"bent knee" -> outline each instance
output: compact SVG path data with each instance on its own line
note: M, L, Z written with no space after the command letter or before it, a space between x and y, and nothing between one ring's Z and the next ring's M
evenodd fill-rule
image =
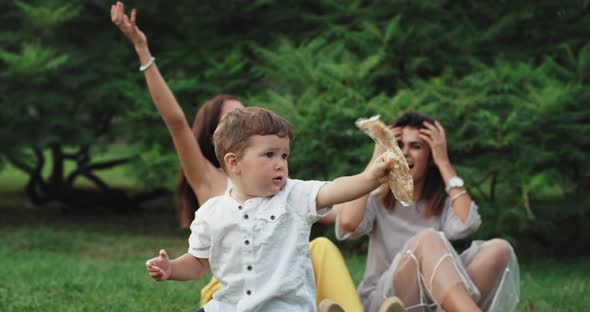
M436 237L439 238L442 233L443 232L430 228L428 228L416 234L417 237L432 238Z
M443 239L444 235L442 232L431 229L427 229L420 232L412 237L408 242L407 246L407 250L420 253L419 250L431 248L444 245Z
M492 257L502 263L507 264L510 258L514 252L512 246L506 240L495 238L497 239L492 239L484 243L482 247L486 249L486 253L490 253Z
M434 230L435 229L427 229L418 233L415 237L417 242L422 245L429 243L436 243L441 242L444 235L442 232Z

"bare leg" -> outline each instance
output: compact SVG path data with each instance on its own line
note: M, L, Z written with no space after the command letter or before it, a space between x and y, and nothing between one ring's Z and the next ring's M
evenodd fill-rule
M411 253L403 253L403 255L394 273L394 291L396 296L400 298L406 307L416 306L421 303L420 299L421 299L420 293L421 291L419 283L420 283L420 278L418 275L418 263Z
M463 285L463 281L456 268L450 251L442 238L440 233L433 230L426 230L412 238L394 273L394 285L395 293L405 304L407 310L411 311L413 306L419 307L425 304L426 292L447 311L480 311L480 310Z
M494 239L484 243L478 253L473 258L467 267L467 273L480 292L482 300L483 299L488 297L490 291L496 286L506 267L513 251L509 243L501 239Z
M442 303L443 309L448 312L455 311L481 311L481 310L472 299L469 295L463 284L457 284L449 290L444 299Z

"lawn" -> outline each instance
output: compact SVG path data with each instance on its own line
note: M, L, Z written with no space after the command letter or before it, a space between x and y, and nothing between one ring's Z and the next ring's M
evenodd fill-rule
M146 259L155 255L160 248L165 247L171 256L177 256L186 251L188 231L176 229L172 212L131 215L108 215L100 214L60 215L58 211L33 210L24 208L15 211L4 208L0 229L0 281L0 305L2 311L28 311L32 310L55 311L128 311L190 310L198 306L199 290L208 278L187 282L153 282L145 272L144 263ZM586 311L590 305L590 298L586 295L590 290L590 259L579 259L572 261L558 261L538 259L533 262L526 262L521 266L522 300L519 311L528 311L529 302L535 305L535 311ZM355 283L361 279L364 268L364 257L351 255L346 258Z
M189 282L153 282L146 273L144 265L145 260L156 255L159 249L165 247L170 256L174 257L186 252L189 231L176 228L172 203L165 209L128 215L118 215L102 212L64 212L57 206L42 208L26 207L17 186L24 180L9 169L0 174L0 186L7 190L0 192L0 305L1 311L171 311L189 311L198 307L200 289L208 280L210 276ZM525 255L519 255L523 261L521 265L521 302L518 311L527 311L534 305L534 311L588 311L590 307L590 258L580 258L571 260L527 259ZM356 284L361 280L364 269L364 257L359 255L346 255L348 266Z

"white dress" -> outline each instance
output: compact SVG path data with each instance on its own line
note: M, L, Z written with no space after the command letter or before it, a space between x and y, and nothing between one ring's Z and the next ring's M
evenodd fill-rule
M518 263L512 249L509 261L495 287L486 298L481 298L479 292L466 273L466 267L478 252L485 241L474 241L471 246L459 256L448 241L466 237L477 229L481 223L476 204L472 202L467 220L464 224L454 213L447 198L441 215L425 218L421 213L426 207L426 201L421 201L414 205L405 207L398 202L393 210L382 207L377 196L371 194L362 220L355 231L350 233L341 228L337 219L336 226L336 236L339 240L352 239L365 235L369 236L367 263L364 276L357 289L365 311L376 311L385 298L395 295L406 298L406 310L411 311L442 311L438 299L443 298L447 290L459 282L463 283L473 299L486 311L514 311L519 299L519 280ZM426 267L417 270L413 280L418 281L412 299L394 289L394 273L404 258L416 258L414 253L419 253L414 246L419 239L427 237L429 242L440 247L442 256L432 260L431 273L426 276L421 273L428 271ZM447 278L437 278L444 283L432 286L432 277L437 274L446 274ZM403 286L408 285L407 290L412 287L411 282L404 281Z

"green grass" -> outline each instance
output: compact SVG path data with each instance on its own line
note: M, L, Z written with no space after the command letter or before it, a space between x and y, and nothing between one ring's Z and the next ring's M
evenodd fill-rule
M33 211L23 208L15 211L3 209L4 218L0 222L0 305L2 311L127 311L190 310L198 306L200 288L207 282L208 278L187 282L153 282L146 273L144 266L145 260L155 255L164 246L172 257L186 252L188 231L176 229L172 211L159 214L123 216L91 214L77 215L56 215L55 211ZM519 311L528 311L529 303L534 304L536 311L586 311L590 305L590 299L586 295L590 290L590 259L579 259L574 261L539 260L521 265L522 293ZM364 267L364 256L350 255L346 257L355 283L361 280Z
M208 282L210 275L195 281L185 282L153 282L145 272L144 261L156 255L158 250L165 247L172 258L186 252L189 230L177 230L171 201L168 209L157 213L126 215L102 214L98 212L78 213L70 211L66 215L57 207L39 208L24 208L24 197L19 193L27 179L27 175L8 165L0 171L0 256L0 311L171 311L178 310L189 311L199 306L199 290ZM590 311L590 258L583 258L571 260L527 259L519 255L524 261L521 265L521 303L517 311L528 311L531 306L536 311ZM132 188L137 185L124 165L108 170L101 171L97 174L111 185ZM363 255L347 254L345 258L355 284L361 281L366 260ZM123 157L130 154L129 148L114 146L96 159L101 160ZM77 183L86 187L92 184L81 178ZM73 169L72 163L68 162L65 169L67 173ZM50 167L43 170L46 177Z
M156 283L146 274L144 264L147 258L154 257L160 248L165 247L171 256L178 256L186 251L188 231L175 229L175 223L172 214L143 216L103 216L99 215L55 216L55 212L38 211L34 214L14 213L7 216L0 224L0 311L142 311L187 310L198 307L199 291L207 279L188 282L168 282Z
M69 210L66 215L60 207L26 208L24 204L25 200L20 192L27 177L13 168L9 167L0 172L0 268L0 311L171 311L178 310L189 311L198 307L200 289L208 281L209 276L191 282L153 282L145 271L144 262L156 255L159 249L165 247L170 256L174 257L186 252L189 231L177 229L171 200L163 204L166 208L141 214L125 215L102 214L98 212L78 212ZM568 261L558 261L547 259L530 259L521 265L521 302L518 311L529 311L529 305L534 305L536 311L588 311L590 307L590 262L589 257ZM132 187L135 183L126 172L124 166L101 172L101 176L114 185ZM346 259L353 279L357 283L361 280L366 259L361 255L346 255Z

